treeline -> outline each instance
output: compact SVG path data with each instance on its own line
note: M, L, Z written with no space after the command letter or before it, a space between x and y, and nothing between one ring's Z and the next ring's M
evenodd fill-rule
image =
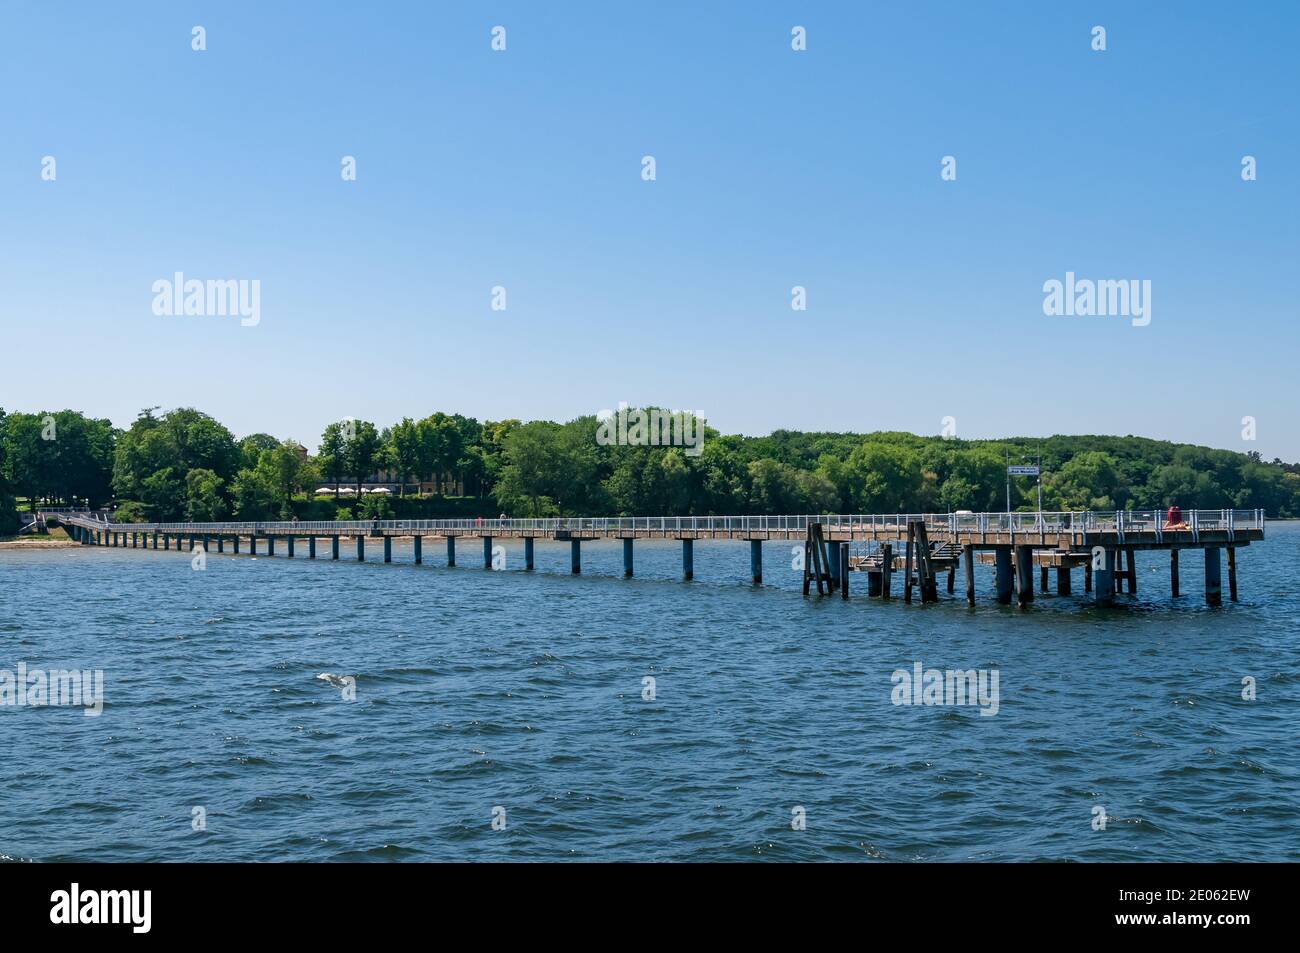
M416 516L683 515L841 512L876 513L1004 510L1006 465L1041 460L1045 509L1208 508L1264 508L1270 516L1300 517L1300 466L1241 453L1132 437L1075 436L987 441L965 441L892 432L863 434L780 431L758 438L721 434L706 427L702 448L612 445L595 439L600 425L592 415L564 423L489 421L438 413L380 429L372 422L347 420L326 425L314 455L296 441L259 433L239 439L215 419L192 408L159 413L146 409L126 431L73 411L0 414L0 533L16 523L15 501L116 506L118 520L139 521ZM383 470L403 486L421 481L435 490L423 499L360 495L354 500L320 499L313 492L322 483L359 485ZM1012 508L1036 508L1036 485L1031 477L1013 481ZM445 498L453 485L464 491L458 500Z
M514 429L508 440L494 493L513 513L718 514L950 512L956 510L1001 511L1006 508L1006 466L1041 461L1043 507L1047 510L1164 508L1174 503L1189 508L1264 508L1270 516L1300 516L1300 468L1247 454L1135 437L1077 436L968 441L893 432L863 434L778 431L764 437L724 436L707 427L702 453L693 457L679 448L597 446L591 438L597 427L596 417L586 417L567 423L533 422ZM1032 477L1012 480L1011 507L1029 511L1037 507L1037 486Z

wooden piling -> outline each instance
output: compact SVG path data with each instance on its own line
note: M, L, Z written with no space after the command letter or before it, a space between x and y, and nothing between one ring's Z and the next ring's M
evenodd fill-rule
M1180 593L1179 564L1179 550L1175 547L1170 553L1171 596L1175 598L1179 597Z
M888 601L891 597L893 553L892 544L887 543L880 546L883 557L881 572L881 598Z
M849 596L848 586L849 570L848 562L849 558L849 547L847 543L836 544L839 548L839 558L837 562L840 576L839 583L842 599L847 600ZM761 583L761 575L759 579Z
M975 603L975 550L972 545L963 546L964 554L966 596L968 604L973 607Z
M1221 568L1219 546L1204 547L1205 591L1206 605L1213 607L1221 606L1222 595L1221 588Z
M1002 605L1009 605L1012 600L1015 572L1012 547L1008 545L998 545L995 550L995 573L997 602Z
M1227 561L1230 601L1238 601L1235 547L1227 547Z
M1095 600L1096 606L1107 607L1113 605L1116 582L1120 575L1117 564L1119 555L1115 548L1105 547L1102 557L1102 564L1096 572Z
M1023 608L1033 601L1033 590L1032 571L1033 549L1028 546L1017 546L1014 551L1015 555L1015 574L1018 605Z
M917 571L922 603L937 601L937 577L931 557L931 549L925 524L920 520L909 523L909 535L914 536L916 543Z
M913 556L914 544L912 528L909 526L908 534L906 542L905 559L905 572L904 601L910 604L912 598L913 576Z

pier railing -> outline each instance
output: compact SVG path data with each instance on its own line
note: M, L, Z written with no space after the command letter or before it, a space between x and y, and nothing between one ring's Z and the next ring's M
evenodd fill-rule
M1186 510L1177 523L1170 524L1164 510L1150 510L913 514L818 514L779 516L610 517L317 521L237 521L198 523L106 523L89 516L74 516L69 519L95 529L109 526L119 532L189 532L215 534L295 533L324 535L372 530L425 535L472 532L487 536L493 531L551 533L612 533L616 532L753 534L806 532L810 524L819 523L827 530L867 534L905 531L910 522L923 521L929 533L1128 533L1264 529L1264 510Z

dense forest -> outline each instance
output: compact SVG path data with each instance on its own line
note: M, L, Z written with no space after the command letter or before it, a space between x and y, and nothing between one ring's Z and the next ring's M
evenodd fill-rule
M1300 467L1241 453L1136 437L1072 436L967 441L894 432L861 434L778 431L763 437L724 435L705 427L702 448L609 445L596 439L599 422L591 415L567 422L483 421L440 413L379 429L372 421L342 421L326 425L313 455L296 441L259 433L238 439L214 418L189 407L160 413L145 409L126 431L74 411L0 414L0 533L14 531L17 507L44 502L115 506L120 521L388 517L580 515L687 515L840 512L877 513L1005 510L1005 466L1041 460L1044 509L1209 508L1264 508L1270 516L1300 517ZM433 480L434 493L359 494L350 500L316 493L320 485L357 484L384 470L404 486ZM1013 482L1012 508L1036 508L1036 482L1023 478Z

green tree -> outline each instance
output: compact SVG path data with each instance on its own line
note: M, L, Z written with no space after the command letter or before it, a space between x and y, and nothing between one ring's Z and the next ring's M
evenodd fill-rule
M139 499L150 522L165 522L178 520L182 517L186 494L185 483L171 467L165 467L145 477L141 482L139 489Z
M504 450L505 461L495 491L495 497L498 503L511 509L518 507L522 501L526 501L534 516L538 515L544 500L553 500L554 488L563 481L563 462L559 450L560 425L547 421L533 421L514 429L506 438Z
M947 466L947 477L942 480L939 491L940 504L946 511L969 510L980 512L990 512L1002 509L1001 495L1005 485L1005 460L990 449L977 448L959 450L953 453Z
M271 519L277 508L277 486L273 467L268 464L264 466L260 461L258 467L241 469L237 474L231 486L234 503L233 507L235 516L242 520L262 521Z
M919 454L908 448L876 442L865 442L853 450L846 464L854 473L853 479L861 488L853 510L862 513L898 513L920 510L920 493L924 478Z
M8 417L2 407L0 407L0 535L6 535L16 532L20 523L10 481L7 460L8 437L7 433Z
M348 466L355 481L356 488L359 498L363 482L375 469L381 446L380 435L373 423L359 420L355 422L346 444L346 451Z
M44 414L12 413L8 418L6 427L7 461L10 481L18 494L28 499L30 508L34 513L40 499L50 492L56 478L56 454L54 441L44 438L43 433L48 434L47 425L43 422Z
M212 470L197 468L189 471L185 481L186 489L185 520L195 522L213 522L223 520L227 512L227 506L223 490L223 481Z
M178 513L184 502L184 475L194 469L208 469L227 482L241 464L242 452L230 431L211 417L191 408L178 408L159 417L154 415L154 407L141 412L131 427L117 439L114 457L112 486L118 500L137 500L155 509L174 501ZM147 490L146 482L164 470L172 471L171 483L175 485L164 492L156 478Z
M269 434L257 433L245 437L239 443L239 469L246 469L256 468L264 452L275 450L281 442Z
M406 485L412 476L420 472L422 459L421 434L420 427L410 417L406 417L390 430L388 440L390 461L400 480L399 495L404 497Z
M1061 465L1055 474L1050 474L1044 481L1058 496L1060 505L1069 510L1112 510L1120 507L1122 480L1117 461L1110 454L1099 451L1088 451L1076 455Z
M335 422L326 426L323 433L319 453L321 471L326 480L334 485L336 502L339 496L339 485L347 472L348 463L347 456L347 424L343 422Z
M287 508L288 503L303 486L304 477L310 477L315 471L309 465L305 451L295 440L289 439L277 444L274 448L264 451L258 461L258 469L267 468L276 488L276 499L282 509Z

